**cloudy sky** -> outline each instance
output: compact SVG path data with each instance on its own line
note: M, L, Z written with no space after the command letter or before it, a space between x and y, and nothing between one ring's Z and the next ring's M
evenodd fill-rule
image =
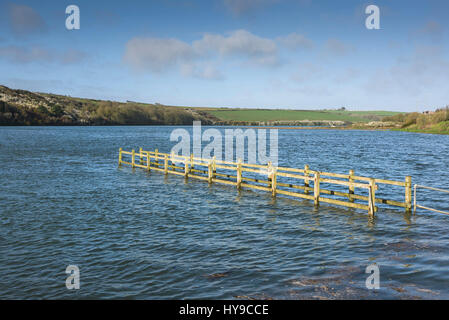
M141 101L177 105L288 108L303 108L314 109L346 106L354 110L422 110L449 105L449 2L445 0L373 0L369 1L351 0L230 0L64 1L2 1L0 5L0 84L15 88L100 99ZM368 30L365 26L365 7L374 3L380 8L381 30ZM67 30L65 8L72 3L78 5L81 13L81 30Z

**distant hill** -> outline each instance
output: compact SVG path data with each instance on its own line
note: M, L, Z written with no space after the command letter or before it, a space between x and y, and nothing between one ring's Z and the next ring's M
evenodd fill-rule
M120 102L75 98L52 94L38 93L22 90L14 90L4 86L0 86L0 125L191 125L193 120L199 120L206 125L219 121L215 117L207 113L188 108L130 102L124 103Z
M77 98L59 95L11 89L0 85L0 125L191 125L193 121L198 120L204 125L268 125L291 126L346 126L356 123L367 123L373 121L380 121L386 117L399 114L398 112L378 111L348 111L343 108L334 110L296 110L274 109L222 108L168 106L157 103L149 104L131 101L122 102Z
M347 124L359 122L381 121L384 117L391 116L398 114L400 112L380 111L352 111L339 109L331 110L301 110L279 109L229 109L222 108L218 109L210 109L209 113L224 121L248 121L275 122L281 124L288 124L289 122L308 121L317 122L321 121L338 122L344 122Z

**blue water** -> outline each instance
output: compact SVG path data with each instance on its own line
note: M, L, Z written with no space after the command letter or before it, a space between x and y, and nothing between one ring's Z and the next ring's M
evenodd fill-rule
M0 299L78 299L82 298L177 299L234 299L263 298L286 299L449 299L449 216L419 210L416 215L405 214L401 209L381 207L375 219L370 219L366 212L323 204L316 209L311 202L282 198L272 199L271 194L244 190L238 192L234 187L207 183L182 177L117 166L118 148L169 151L174 144L168 139L173 127L0 127ZM316 170L345 173L354 168L356 174L402 181L407 174L417 183L449 189L449 136L394 132L319 130L279 130L279 157L281 165L301 168L306 164ZM448 195L419 191L419 204L448 210ZM365 288L365 268L373 262L380 266L380 290L374 291ZM80 270L80 290L68 290L65 286L67 265L77 265ZM391 191L401 200L403 188ZM381 188L379 194L391 193Z

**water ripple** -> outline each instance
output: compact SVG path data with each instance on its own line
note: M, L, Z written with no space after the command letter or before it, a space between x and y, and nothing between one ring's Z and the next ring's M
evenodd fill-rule
M251 191L236 192L235 188L196 181L123 167L116 168L118 147L170 150L170 127L77 127L3 128L0 134L0 190L0 298L7 299L96 299L100 298L157 299L198 299L205 298L228 299L356 299L449 298L449 250L447 246L449 219L441 215L421 213L415 216L382 207L374 221L365 212L325 205L315 209L310 202L279 198L273 200L270 195ZM449 138L445 136L413 135L397 132L378 132L315 130L287 130L279 132L279 153L281 165L301 168L308 163L311 168L344 173L353 168L357 174L393 179L403 179L405 175L412 175L415 182L449 188L449 164L443 156L449 154ZM365 266L375 262L380 266L382 290L375 292L365 289ZM73 292L65 288L65 268L72 263L80 267L81 289ZM423 205L444 207L448 203L443 195L430 195L424 192L420 196ZM437 183L433 179L435 171L442 177ZM378 190L381 195L389 190Z

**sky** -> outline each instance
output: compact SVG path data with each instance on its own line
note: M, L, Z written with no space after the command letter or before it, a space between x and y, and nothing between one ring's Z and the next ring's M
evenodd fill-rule
M449 0L343 0L186 0L108 1L99 0L11 1L0 0L0 84L13 88L98 99L155 103L185 106L314 109L345 107L354 110L425 111L449 105L449 36L447 23L449 16ZM66 29L66 8L70 5L78 5L80 12L80 30ZM364 12L369 4L380 8L380 29L367 29L365 23L369 15Z

